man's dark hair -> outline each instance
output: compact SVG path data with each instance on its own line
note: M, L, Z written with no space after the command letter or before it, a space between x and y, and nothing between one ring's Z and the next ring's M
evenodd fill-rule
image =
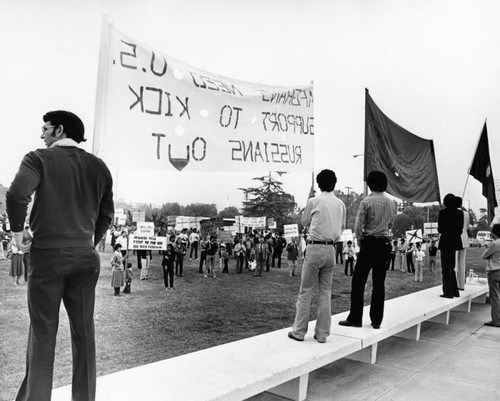
M463 200L462 197L460 197L456 196L455 199L456 203L456 207L459 208L461 208L463 204Z
M86 141L84 138L84 125L80 118L73 113L68 111L60 110L52 111L46 113L43 117L43 122L50 122L50 124L56 127L62 125L65 133L67 137L72 139L78 143Z
M368 174L367 181L367 185L370 189L371 191L378 192L382 192L386 191L387 187L387 177L384 172L378 171L372 171Z
M457 208L456 196L450 193L446 195L443 200L443 203L446 208Z
M491 232L497 236L498 237L500 237L500 224L494 224L491 230Z
M321 191L326 192L331 192L334 190L337 180L335 173L331 170L327 169L323 169L318 175L317 174L316 181Z

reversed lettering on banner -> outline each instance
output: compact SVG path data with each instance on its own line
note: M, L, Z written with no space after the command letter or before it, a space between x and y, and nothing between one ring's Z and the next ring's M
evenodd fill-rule
M128 37L107 25L109 45L99 77L103 83L104 115L97 126L94 136L94 153L114 168L131 168L188 171L263 171L308 172L314 170L314 97L312 84L300 86L286 87L266 85L237 80L210 73L181 62Z

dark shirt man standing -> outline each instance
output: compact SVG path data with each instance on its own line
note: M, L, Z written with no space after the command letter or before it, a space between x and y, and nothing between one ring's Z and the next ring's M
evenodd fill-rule
M30 315L30 326L28 342L26 375L16 398L17 401L45 401L51 398L55 348L61 300L63 301L69 317L73 352L72 401L91 401L95 400L96 373L94 319L95 289L100 270L100 259L95 247L102 238L113 219L114 207L112 196L112 176L103 161L79 148L78 144L84 140L84 124L75 114L65 111L52 111L43 116L42 138L47 148L30 152L25 156L6 196L7 209L18 248L23 249L22 238L27 209L31 196L35 193L30 219L30 227L33 232L33 241L31 249L31 266L28 278L28 307Z
M339 321L339 325L361 327L364 303L364 290L369 273L373 268L372 275L373 285L370 312L370 316L373 328L379 329L383 318L385 294L386 263L390 256L391 250L391 245L389 237L389 230L392 225L396 212L394 204L383 192L387 189L387 177L383 172L371 171L367 178L367 184L372 193L361 201L356 218L355 229L356 238L361 241L360 250L354 272L352 283L350 313L345 321Z
M340 238L346 217L346 209L344 203L333 194L337 179L335 173L331 170L323 170L318 174L316 179L319 187L322 192L320 196L309 199L304 211L301 221L304 227L308 227L307 250L301 276L301 283L296 308L295 320L291 330L288 334L289 338L299 341L303 341L308 328L311 301L317 289L318 296L317 318L314 337L319 343L324 343L329 335L331 327L331 292L333 272L335 264L335 250L334 245Z

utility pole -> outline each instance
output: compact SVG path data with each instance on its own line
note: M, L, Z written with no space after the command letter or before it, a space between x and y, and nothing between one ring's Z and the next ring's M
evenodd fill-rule
M346 211L346 230L348 227L349 213L350 199L349 197L350 193L350 189L352 189L352 187L347 186L345 187L347 190L347 194Z

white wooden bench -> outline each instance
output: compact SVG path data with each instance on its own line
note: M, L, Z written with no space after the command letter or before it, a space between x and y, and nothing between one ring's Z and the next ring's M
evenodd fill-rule
M269 391L294 400L306 400L309 373L332 362L371 347L371 363L375 363L378 342L414 326L417 330L416 339L420 338L420 326L422 322L445 313L448 325L450 310L462 304L468 304L468 312L472 300L485 295L489 289L487 285L467 284L460 298L448 299L440 298L441 287L435 287L386 301L384 319L380 329L376 330L369 325L368 306L364 309L365 325L360 328L339 326L338 321L346 318L347 312L332 316L332 334L323 345L313 339L314 321L309 324L310 329L303 342L292 341L287 336L289 328L275 331L126 370L97 378L97 401L108 401L112 400L129 401L145 400L150 401L184 400L189 401L230 401L243 400L265 391ZM71 397L71 385L52 390L52 401L68 401Z

